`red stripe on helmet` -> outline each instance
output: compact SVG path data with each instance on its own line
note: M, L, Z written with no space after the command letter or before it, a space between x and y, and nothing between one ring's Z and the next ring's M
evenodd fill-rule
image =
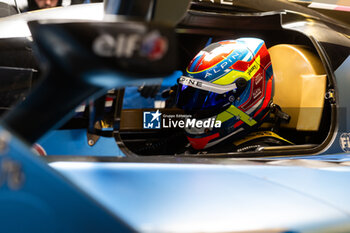
M215 134L206 137L200 138L192 138L188 136L187 137L191 145L194 149L199 150L205 148L205 147L211 140L216 138L219 137L219 133L215 133Z
M236 129L237 128L243 124L243 121L239 120L241 121L239 121L234 124L234 128Z
M266 108L269 103L271 99L272 90L272 86L273 76L271 76L271 78L269 80L267 84L266 91L266 95L264 100L263 103L262 107L254 114L254 117L256 117L262 110Z
M232 69L237 70L244 72L254 63L257 56L256 56L249 62L240 60L236 62L231 66L228 68Z
M197 72L202 63L203 60L205 56L205 54L201 55L201 56L197 62L197 63L194 68L193 71L196 72Z

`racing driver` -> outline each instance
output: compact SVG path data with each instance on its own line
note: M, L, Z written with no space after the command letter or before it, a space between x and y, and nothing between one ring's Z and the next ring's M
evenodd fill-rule
M253 151L263 146L291 145L292 143L272 131L262 130L261 124L272 119L289 120L289 116L281 111L279 107L273 104L274 86L274 79L270 56L263 40L255 38L241 38L234 40L226 40L213 43L203 49L195 56L186 69L185 75L179 78L176 100L177 106L196 119L203 119L214 118L221 123L221 127L201 128L194 127L185 129L187 138L194 150L222 152L233 151Z

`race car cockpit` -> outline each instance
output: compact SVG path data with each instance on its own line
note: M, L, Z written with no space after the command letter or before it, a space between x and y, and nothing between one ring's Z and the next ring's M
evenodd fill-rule
M250 37L262 39L265 43L271 58L274 80L274 92L273 101L275 109L270 114L269 119L259 126L258 135L253 134L249 137L242 137L235 142L243 146L219 148L212 150L204 149L192 150L188 140L188 133L178 127L167 127L174 117L178 116L182 119L190 116L186 112L169 104L169 95L163 100L159 92L154 101L155 105L147 104L140 108L135 107L135 103L145 101L144 96L133 96L130 106L128 96L124 96L124 103L120 113L119 143L132 152L139 155L185 155L242 156L272 154L295 154L308 152L313 153L321 148L331 130L332 124L331 117L332 113L331 104L334 93L323 64L312 41L303 34L281 26L278 20L280 13L260 14L256 13L244 14L236 14L228 12L220 14L214 14L199 4L195 4L187 13L183 20L177 26L177 34L181 48L178 68L184 75L187 66L199 51L206 46L215 42ZM166 127L154 128L145 128L145 114L158 112L163 113L162 120ZM287 143L274 144L264 143L252 146L248 141L256 140L257 138L280 139ZM131 90L126 87L126 93ZM161 92L166 87L162 87Z
M262 144L254 147L246 145L248 138L244 137L237 141L245 146L238 149L238 152L256 152L286 150L300 147L305 148L309 147L311 148L321 144L327 135L329 130L330 111L325 100L327 80L325 71L320 60L311 49L303 45L277 44L269 48L274 75L274 93L273 102L278 108L283 110L284 116L278 116L273 113L269 121L263 123L258 131L261 137L271 137L271 132L283 135L283 139L290 142L285 144L270 146ZM128 97L125 95L124 106L126 108L121 110L120 126L120 139L126 147L137 154L151 155L158 154L177 154L190 153L185 131L178 128L148 129L143 126L145 112L155 112L160 109L164 116L165 128L172 117L187 115L180 110L174 107L165 107L167 100L163 98L158 94L154 100L155 105L147 103L145 108L134 108L139 98L140 104L145 98L140 95L136 96L132 96L133 104L128 104ZM237 148L230 147L223 150L209 150L210 153L229 152L237 152ZM193 151L191 153L208 154L208 150ZM256 133L252 135L250 140L257 139ZM286 114L288 119L284 119ZM147 98L148 101L153 98ZM163 101L163 105L159 104Z

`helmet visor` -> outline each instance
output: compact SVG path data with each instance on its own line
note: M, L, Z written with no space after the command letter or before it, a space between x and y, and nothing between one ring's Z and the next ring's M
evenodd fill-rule
M227 85L221 85L215 84L201 80L182 76L178 81L177 102L177 107L184 109L188 113L199 119L213 116L223 111L228 108L235 99L235 95L237 87L235 83Z

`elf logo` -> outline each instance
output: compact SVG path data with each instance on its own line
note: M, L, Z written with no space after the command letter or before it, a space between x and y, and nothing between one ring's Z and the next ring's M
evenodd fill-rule
M96 38L93 44L93 51L98 55L104 57L130 58L136 55L148 58L150 60L157 60L163 57L167 51L168 47L168 42L166 38L160 35L158 31L154 30L146 34L127 34L121 33L115 36L108 34L103 34Z

